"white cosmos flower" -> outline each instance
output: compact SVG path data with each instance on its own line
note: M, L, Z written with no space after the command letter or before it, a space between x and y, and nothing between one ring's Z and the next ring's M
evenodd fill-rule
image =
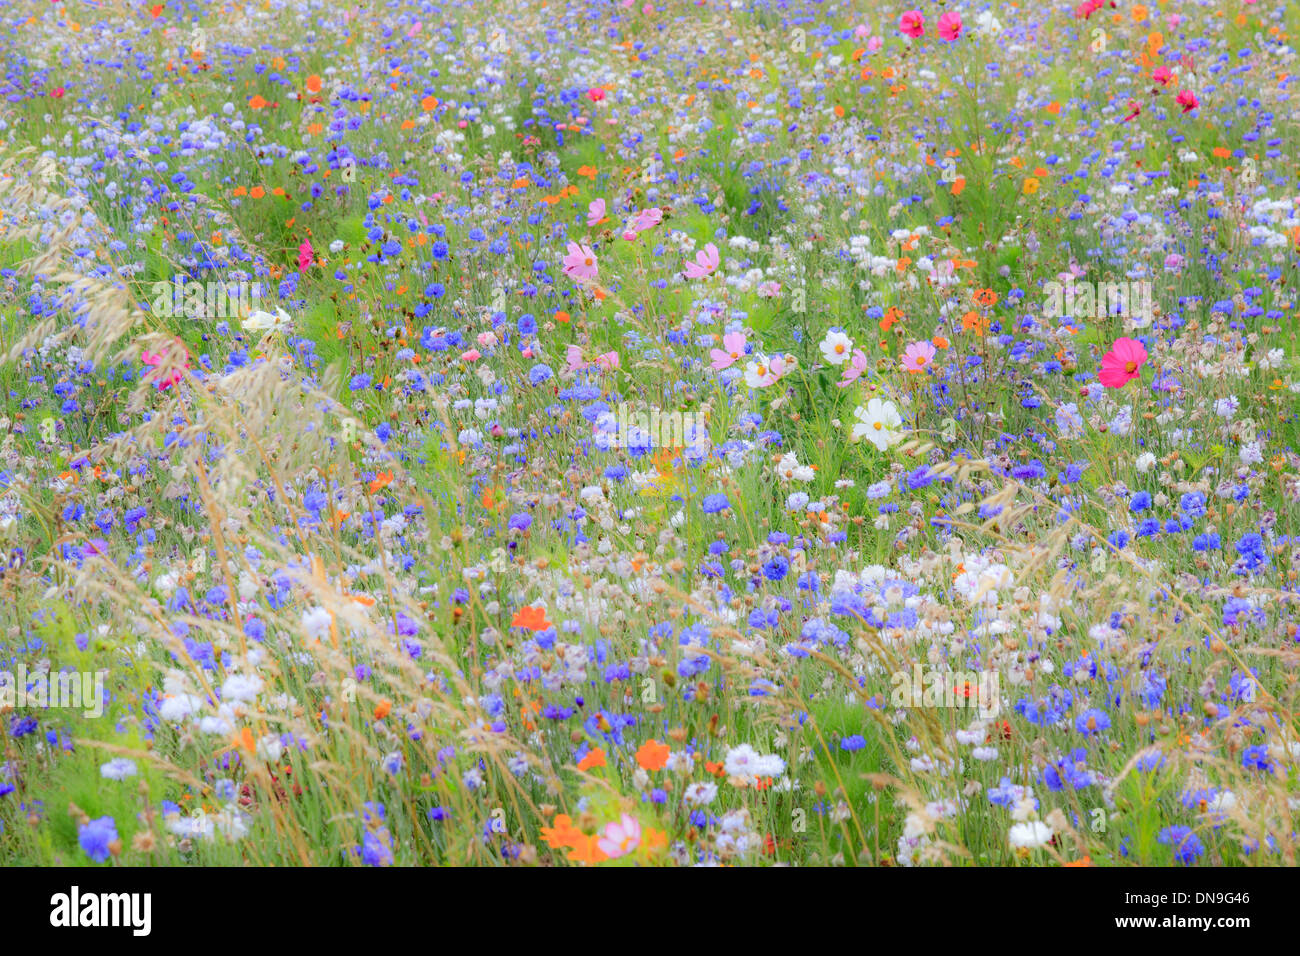
M897 408L893 402L872 397L865 408L859 406L854 413L859 423L854 425L851 434L853 440L865 439L873 444L878 450L883 451L900 440L902 436L901 428L902 420Z
M746 364L745 371L745 381L747 386L751 388L761 388L772 384L779 378L779 373L773 366L773 362L763 355L757 355L754 360Z
M841 330L831 329L826 335L819 347L823 357L828 365L837 366L843 365L851 358L853 346L851 338Z
M287 329L292 323L291 317L278 306L274 314L261 310L254 311L241 323L243 330L250 332L264 332L273 329L280 330Z

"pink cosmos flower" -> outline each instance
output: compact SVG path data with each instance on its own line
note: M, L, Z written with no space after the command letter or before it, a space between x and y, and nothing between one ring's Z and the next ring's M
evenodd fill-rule
M155 386L159 391L168 389L182 380L184 376L183 370L173 369L167 377L155 376ZM154 353L144 350L141 357L142 363L153 368L161 365L165 358L167 353ZM184 369L189 369L188 354L182 346L182 352L185 357Z
M1057 278L1062 282L1067 283L1071 283L1076 279L1086 276L1086 271L1079 266L1075 260L1071 259L1068 270L1057 274Z
M1182 112L1185 113L1198 107L1200 103L1194 93L1190 90L1182 90L1177 94L1176 101L1178 105L1182 106Z
M600 87L591 87L586 93L587 98L594 103L602 101L606 95L606 91Z
M469 362L475 362L481 358L481 353L476 349L471 349L463 353L462 353L460 357L462 361Z
M632 852L639 846L641 838L641 826L638 820L623 812L620 821L607 824L603 836L598 839L598 846L610 859L616 859Z
M617 350L599 354L593 362L589 363L583 358L581 347L574 345L569 345L566 350L566 360L569 371L576 371L592 365L604 371L611 371L620 368L620 360Z
M873 54L879 51L883 45L883 38L877 35L873 35L868 40L866 46L867 51Z
M847 387L862 376L867 369L868 363L867 355L860 349L854 349L850 361L843 372L841 381L835 383L842 388Z
M314 251L310 240L306 240L299 246L298 253L298 267L300 271L305 271L312 264L314 257Z
M905 349L901 364L905 370L912 373L921 373L930 365L936 353L936 347L929 341L921 340L912 343Z
M1110 388L1121 388L1129 381L1140 376L1140 369L1147 359L1148 354L1140 342L1126 337L1121 337L1114 342L1110 351L1103 357L1097 380L1104 386Z
M899 30L905 35L914 39L921 37L924 33L924 17L919 10L911 10L902 14L899 21Z
M710 354L712 361L711 365L714 370L719 371L728 368L744 356L747 340L744 334L737 332L730 332L723 337L723 349L713 349Z
M581 245L575 242L568 242L567 247L568 254L563 261L563 270L564 274L577 282L584 282L595 279L598 273L598 266L594 250L587 246Z
M960 14L955 11L949 11L944 13L939 17L937 27L938 33L941 39L947 42L953 42L960 36L963 25Z
M718 267L720 263L719 251L714 243L708 243L703 251L696 254L695 261L687 263L685 267L685 274L688 279L702 278L712 274Z
M569 371L577 371L585 367L586 363L582 355L582 350L580 346L571 343L566 350L566 362Z
M649 207L638 212L633 228L638 232L645 231L658 225L663 222L663 215L662 210L658 207Z
M606 211L606 204L604 198L597 198L589 204L587 215L587 223L588 227L593 227L605 221Z
M1153 79L1162 85L1168 85L1173 79L1173 73L1167 66L1161 65L1156 68L1153 73Z

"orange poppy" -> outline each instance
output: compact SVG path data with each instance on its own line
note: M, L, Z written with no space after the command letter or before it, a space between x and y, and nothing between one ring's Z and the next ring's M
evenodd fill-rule
M656 771L662 769L666 764L670 751L668 746L651 739L642 744L636 753L636 759L639 766L648 771Z
M590 751L584 757L577 765L579 770L584 771L595 768L606 766L606 760L604 751L598 748Z
M545 609L529 606L525 606L519 610L512 620L511 626L526 628L535 632L543 631L553 626L547 619Z
M580 835L573 845L573 850L566 856L570 861L586 863L597 863L605 861L609 858L600 848L598 844L599 837L595 835Z
M571 819L567 814L559 814L554 819L552 827L541 827L540 832L542 837L551 848L572 847L577 845L585 836L582 831L573 826Z

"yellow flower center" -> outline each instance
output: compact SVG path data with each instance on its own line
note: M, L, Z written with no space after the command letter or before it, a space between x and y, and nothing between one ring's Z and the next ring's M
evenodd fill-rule
M1133 361L1128 361L1125 366L1126 373L1130 373L1134 372L1137 368L1137 363Z
M884 425L880 422L873 423L873 428L876 430L882 430L883 426Z

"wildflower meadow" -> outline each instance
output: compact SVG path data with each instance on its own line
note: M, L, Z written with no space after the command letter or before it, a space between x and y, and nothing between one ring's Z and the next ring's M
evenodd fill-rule
M1300 802L1300 355L1296 272L1300 259L1300 5L1282 0L1016 2L785 0L396 0L379 3L9 0L0 19L0 864L49 867L314 866L1294 867Z

